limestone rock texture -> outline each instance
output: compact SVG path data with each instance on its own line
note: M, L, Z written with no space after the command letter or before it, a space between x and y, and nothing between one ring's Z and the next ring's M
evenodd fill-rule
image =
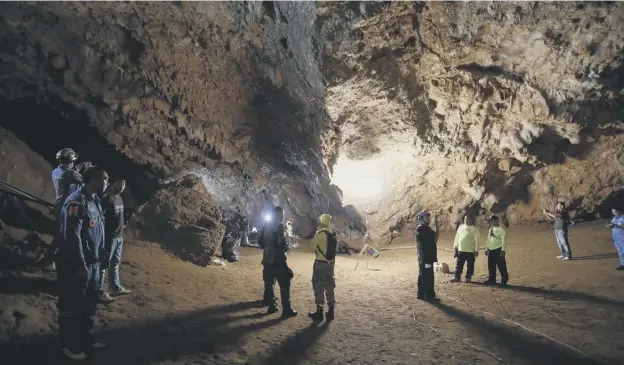
M329 119L324 109L324 88L313 45L316 11L314 3L235 2L155 2L27 3L0 3L0 95L8 100L30 98L67 112L79 111L86 116L83 122L92 125L108 142L142 168L147 168L166 183L192 173L202 176L209 190L224 208L240 207L251 214L251 219L273 204L283 204L287 215L296 217L296 228L303 236L313 232L316 217L329 209L329 173L323 161L320 136Z
M493 214L503 214L512 225L533 222L559 199L567 202L577 217L596 217L614 202L622 202L621 186L624 181L622 122L623 107L624 5L617 3L545 2L261 2L6 2L0 4L0 99L11 101L29 98L72 115L79 115L123 155L167 184L190 174L199 175L208 192L222 209L242 208L255 226L263 211L276 204L284 206L299 236L310 236L319 213L331 212L339 228L352 235L367 229L375 241L389 242L392 231L404 229L421 208L434 212L446 228L453 229L464 213Z
M148 202L140 208L130 228L135 232L139 233L141 239L159 243L171 253L183 259L202 266L211 265L214 255L220 252L221 244L225 231L225 226L221 223L222 219L221 209L207 190L201 178L194 175L188 175L167 185L156 192Z
M354 204L360 211L368 209L369 229L388 242L391 230L399 228L423 208L435 213L446 228L454 228L466 212L480 213L482 225L487 214L502 214L513 224L531 223L541 218L541 209L553 210L556 201L566 201L576 216L599 214L605 202L613 202L624 183L624 141L622 120L624 104L624 6L619 3L474 2L468 3L419 2L383 3L321 3L317 10L317 26L324 42L321 48L322 70L327 83L326 104L335 130L340 131L334 136L336 148L333 180L343 191L344 204Z

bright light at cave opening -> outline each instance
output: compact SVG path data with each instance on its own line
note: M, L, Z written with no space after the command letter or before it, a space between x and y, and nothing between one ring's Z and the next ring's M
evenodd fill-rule
M332 177L332 183L336 185L342 190L345 203L365 203L377 197L382 190L382 182L381 177L384 173L377 162L373 160L353 161L344 158L340 158L334 168L334 173Z
M263 218L264 218L264 221L268 223L269 221L270 223L272 219L272 215L267 213L268 214L265 214Z

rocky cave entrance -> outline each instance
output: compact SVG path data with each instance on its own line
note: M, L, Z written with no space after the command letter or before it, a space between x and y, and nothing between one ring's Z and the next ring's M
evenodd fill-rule
M128 193L123 197L127 208L132 209L137 205L146 202L158 186L158 179L149 172L149 166L145 166L135 163L121 153L103 137L99 134L98 130L89 124L89 119L86 113L76 109L61 101L53 101L49 104L41 103L33 97L21 98L10 100L0 95L0 126L4 127L55 167L57 163L55 157L58 150L68 147L74 149L79 155L79 161L89 161L107 170L112 181L119 179L127 180Z

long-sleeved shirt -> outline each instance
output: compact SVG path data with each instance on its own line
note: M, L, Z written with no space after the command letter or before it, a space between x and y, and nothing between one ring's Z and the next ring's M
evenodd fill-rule
M480 236L478 229L474 226L470 226L463 224L459 226L456 234L454 242L454 248L456 248L461 252L468 252L472 253L478 251Z
M322 261L331 263L335 263L335 253L336 247L333 247L333 252L328 252L328 242L330 238L330 235L334 235L330 227L319 227L311 243L311 247L315 254L315 260Z
M104 219L99 200L96 195L88 195L83 188L69 195L62 211L62 241L59 246L58 256L65 262L86 266L91 264L100 260L100 254L104 244Z
M258 242L263 249L263 264L268 265L272 264L285 263L287 259L288 245L286 239L285 229L283 224L279 222L271 222L261 230Z
M624 228L622 228L622 225L624 225L624 216L620 216L618 217L614 217L611 222L614 226L612 229L612 236L613 240L619 242L624 241Z
M427 225L422 224L417 227L415 232L418 257L419 263L432 264L437 261L437 253L436 236L436 232L431 229L432 228Z
M488 235L486 243L486 249L491 250L502 249L502 251L506 251L505 232L504 228L500 227L491 227L488 232Z

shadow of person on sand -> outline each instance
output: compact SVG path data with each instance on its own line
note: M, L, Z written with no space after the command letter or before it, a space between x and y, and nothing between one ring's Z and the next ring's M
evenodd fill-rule
M573 365L599 365L604 363L587 357L571 349L566 348L547 339L538 337L520 328L516 328L489 320L445 304L434 307L460 322L468 330L464 332L464 337L479 338L490 345L485 349L493 353L507 362L517 364L546 365L560 364ZM479 344L469 340L471 344L479 346Z
M272 352L270 356L259 360L257 364L267 365L282 364L296 365L301 363L305 356L307 351L325 332L329 327L329 322L325 321L320 325L313 323L303 330L298 332L293 336L284 341L276 350Z
M512 290L548 297L555 300L581 300L596 304L620 306L624 306L624 301L584 293L565 290L551 290L543 288L509 284L505 287L499 287L503 290ZM493 286L478 282L473 282L469 285L488 287L495 287Z
M591 255L583 256L578 256L574 257L573 261L586 260L595 260L606 259L615 258L619 257L617 253L610 253L606 254Z
M239 312L258 307L258 301L253 301L221 306L216 306L196 311L141 321L131 321L109 328L96 328L96 337L109 346L107 349L93 354L90 358L89 364L96 365L143 365L154 364L169 360L175 361L188 355L217 356L220 352L239 346L241 338L247 334L270 327L285 320L280 317L265 317L263 313L258 312L240 315L234 315ZM0 358L4 363L26 365L51 364L66 364L61 354L57 334L51 333L3 343L0 349Z

